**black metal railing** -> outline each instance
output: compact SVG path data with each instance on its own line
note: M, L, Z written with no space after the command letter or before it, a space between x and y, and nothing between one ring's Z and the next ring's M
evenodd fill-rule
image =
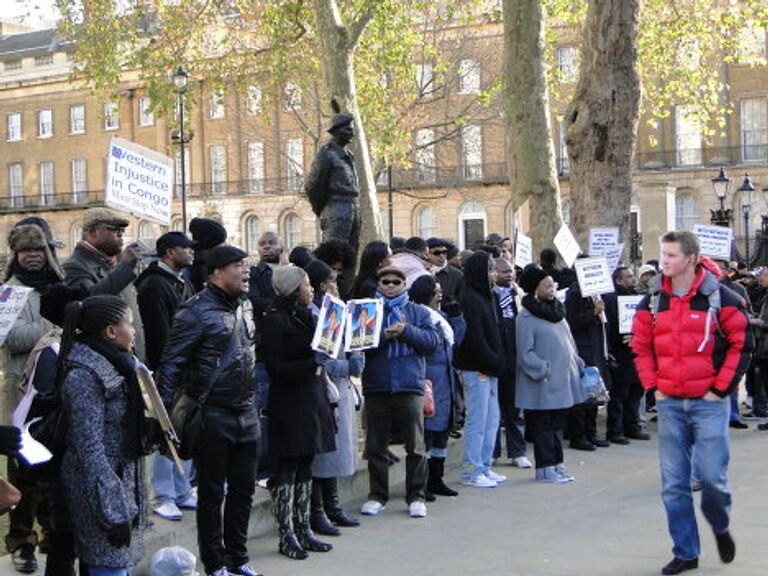
M640 170L691 169L702 167L713 167L743 165L768 165L768 143L745 146L707 147L701 148L650 151L646 150L637 153L635 157L635 167Z

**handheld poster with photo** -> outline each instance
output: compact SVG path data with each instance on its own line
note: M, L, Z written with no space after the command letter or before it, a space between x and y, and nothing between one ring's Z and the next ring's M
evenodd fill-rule
M313 350L323 353L331 357L336 357L340 350L342 342L347 311L343 301L326 293L323 300L318 318L316 327L311 346Z
M638 305L643 298L643 295L632 295L628 296L617 296L618 310L619 334L623 335L632 333L632 326L636 311Z
M345 342L345 351L349 352L360 351L376 347L380 340L383 323L383 305L380 299L360 299L349 301L347 305L346 337Z
M18 316L23 309L29 295L34 289L30 287L14 286L4 285L0 284L0 347L4 343Z
M601 256L599 257L583 258L575 261L575 268L581 292L583 297L590 296L594 296L614 292L614 287L607 261L605 257Z

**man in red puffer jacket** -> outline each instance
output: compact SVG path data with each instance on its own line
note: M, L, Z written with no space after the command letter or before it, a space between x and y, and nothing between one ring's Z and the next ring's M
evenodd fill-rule
M674 557L662 570L662 574L677 574L697 567L700 546L691 489L691 470L695 468L702 484L702 512L714 531L721 560L727 564L735 558L735 545L729 531L731 495L727 480L727 466L729 458L728 424L730 407L726 397L738 383L748 365L753 344L743 300L699 264L699 240L692 232L667 232L662 238L662 275L652 281L650 292L639 304L633 326L632 348L637 357L636 366L644 389L655 390L659 424L659 450L662 478L662 497L666 510Z

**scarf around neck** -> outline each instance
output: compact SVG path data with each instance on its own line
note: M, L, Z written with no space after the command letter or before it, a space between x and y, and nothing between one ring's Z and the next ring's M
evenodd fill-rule
M78 246L89 252L94 254L106 262L109 266L111 268L117 265L118 261L118 256L107 256L104 252L100 250L90 243L84 240L80 240L78 243Z
M394 298L390 299L377 291L376 297L381 298L384 304L384 324L382 330L405 320L404 307L410 301L407 291ZM410 355L414 352L406 343L399 338L394 338L389 340L388 357L393 358Z
M545 301L537 300L533 294L526 294L522 300L522 304L532 315L556 324L565 318L565 306L556 298L551 301Z
M47 266L40 271L36 272L29 271L21 267L15 259L10 266L10 276L14 276L25 286L33 288L39 292L44 293L53 285L61 281L53 270Z

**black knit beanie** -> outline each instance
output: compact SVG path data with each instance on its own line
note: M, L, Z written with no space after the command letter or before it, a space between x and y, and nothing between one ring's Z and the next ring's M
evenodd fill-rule
M206 218L193 218L189 225L189 230L194 241L198 243L197 250L209 250L225 242L227 238L227 234L226 230L222 224L215 220Z

